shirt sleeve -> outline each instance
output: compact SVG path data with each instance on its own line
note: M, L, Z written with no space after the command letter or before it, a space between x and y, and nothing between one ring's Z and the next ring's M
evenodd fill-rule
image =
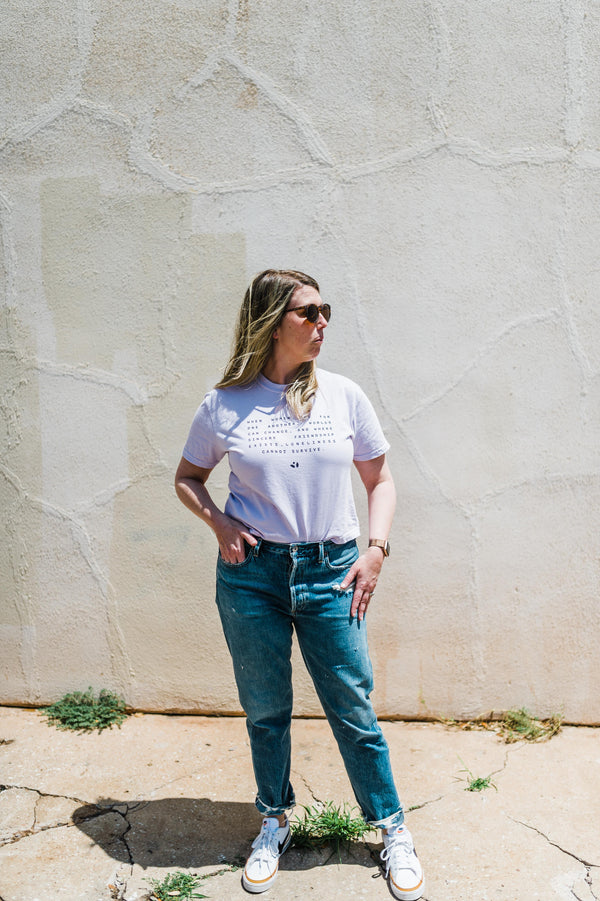
M213 469L226 453L225 443L215 431L210 409L210 394L208 394L196 412L188 436L183 452L183 457L190 462L202 468Z
M353 460L366 461L377 458L388 451L390 445L384 434L372 404L359 386L356 386L356 392L354 410L354 449Z

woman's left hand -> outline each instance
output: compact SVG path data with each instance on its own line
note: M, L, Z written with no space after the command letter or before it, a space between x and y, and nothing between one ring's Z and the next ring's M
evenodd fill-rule
M342 590L347 590L353 582L354 588L351 610L351 617L357 616L359 621L363 619L375 590L383 562L384 556L380 547L371 547L357 559L340 585Z

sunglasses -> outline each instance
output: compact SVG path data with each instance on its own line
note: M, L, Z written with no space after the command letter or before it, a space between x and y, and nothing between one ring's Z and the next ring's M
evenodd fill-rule
M315 324L318 320L321 314L327 323L330 319L331 315L331 307L328 303L320 305L310 304L286 310L285 313L293 312L304 318L310 323Z

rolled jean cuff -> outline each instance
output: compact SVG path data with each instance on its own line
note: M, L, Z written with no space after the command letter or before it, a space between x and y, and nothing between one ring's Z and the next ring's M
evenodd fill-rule
M270 807L262 802L259 796L257 794L255 801L255 805L257 809L262 815L267 817L283 815L285 813L289 810L293 809L296 803L295 798L292 796L290 804L282 807Z
M402 808L399 811L384 819L376 821L367 821L371 826L383 829L387 829L402 825L404 821L404 812Z

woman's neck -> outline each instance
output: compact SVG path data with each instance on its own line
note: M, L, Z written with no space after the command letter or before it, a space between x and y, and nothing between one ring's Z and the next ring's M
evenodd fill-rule
M297 366L291 367L283 361L278 361L272 356L267 362L261 373L270 381L276 384L285 385L291 384L296 378L301 367Z

